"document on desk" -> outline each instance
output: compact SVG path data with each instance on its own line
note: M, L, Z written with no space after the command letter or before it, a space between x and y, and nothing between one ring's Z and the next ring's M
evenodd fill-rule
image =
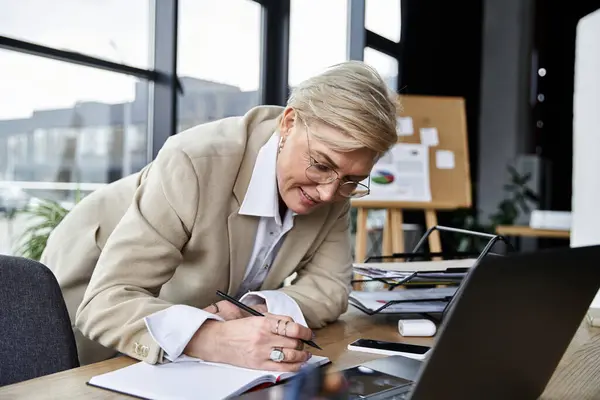
M370 264L362 264L362 266L354 266L354 272L363 276L373 279L383 279L399 281L412 275L412 272L405 272L367 266ZM424 271L410 280L412 281L426 281L434 279L437 280L460 280L464 278L467 272L445 272L441 271L436 273Z
M443 311L448 303L448 300L436 300L434 299L450 298L456 293L457 287L445 287L443 288L419 289L411 289L391 291L377 291L373 292L361 291L352 291L349 298L350 304L361 307L371 311L377 310L391 301L405 301L405 302L393 304L380 311L382 313L413 313L417 312L430 313L438 313ZM409 300L419 300L412 302Z
M218 400L225 399L237 396L259 385L267 383L275 384L294 375L293 373L284 373L247 369L224 364L211 363L198 361L181 362L152 365L144 362L140 362L118 370L92 377L88 383L89 385L145 399L172 399L185 400L189 399ZM329 359L325 357L313 356L307 363L319 366L329 363Z
M399 262L379 262L357 263L352 264L354 268L362 268L369 269L376 268L382 270L401 272L428 271L439 271L452 272L452 268L471 268L475 263L475 259L470 258L468 259L447 260L435 261L421 261Z

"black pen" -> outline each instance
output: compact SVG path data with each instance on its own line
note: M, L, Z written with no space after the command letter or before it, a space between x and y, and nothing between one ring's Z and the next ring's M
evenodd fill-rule
M249 307L233 298L222 292L217 289L217 295L237 306L247 312L255 316L265 317L265 315L250 307ZM323 349L311 340L298 339L304 343L320 350Z

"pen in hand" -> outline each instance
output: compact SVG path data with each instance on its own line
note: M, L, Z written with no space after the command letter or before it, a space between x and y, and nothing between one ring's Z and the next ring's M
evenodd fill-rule
M255 316L266 317L262 313L244 304L224 293L220 291L217 291L217 295L218 295L225 300L235 305L245 311ZM317 349L321 350L323 349L311 340L298 339L304 343Z

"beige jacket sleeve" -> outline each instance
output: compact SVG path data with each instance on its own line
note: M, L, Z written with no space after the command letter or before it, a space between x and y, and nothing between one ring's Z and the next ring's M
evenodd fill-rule
M349 214L350 204L348 203L344 208L323 241L316 250L309 262L301 269L297 271L298 275L292 285L280 289L294 299L298 304L303 313L310 328L320 328L335 320L347 310L349 294L351 290L352 268L352 263Z
M134 196L132 203L106 242L76 316L76 325L84 335L104 345L135 358L151 363L162 362L162 350L147 331L143 318L172 305L157 297L161 288L174 274L182 259L181 251L189 238L198 209L199 187L197 174L188 155L176 148L165 146L151 165L147 174Z

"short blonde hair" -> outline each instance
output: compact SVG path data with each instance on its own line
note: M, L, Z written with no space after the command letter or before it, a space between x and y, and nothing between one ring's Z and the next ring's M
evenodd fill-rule
M312 132L317 138L336 151L350 151L362 148L367 148L375 152L380 156L397 142L396 123L396 99L376 70L364 62L356 61L348 61L328 67L324 72L307 79L294 87L286 105L295 110L299 118L307 122L316 121L334 128L346 134L348 140L334 141L324 135Z

